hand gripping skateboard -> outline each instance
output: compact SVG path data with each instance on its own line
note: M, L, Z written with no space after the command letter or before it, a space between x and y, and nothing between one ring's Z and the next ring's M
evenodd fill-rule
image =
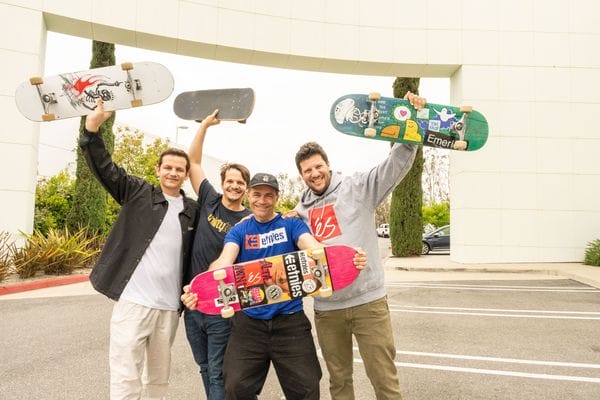
M233 88L231 89L225 89L203 90L184 92L178 95L174 102L174 111L177 116L182 119L200 121L213 113L217 108L219 111L217 116L220 120L229 121L236 121L244 123L252 113L255 101L255 97L253 89L249 88Z
M173 90L174 85L173 76L167 68L160 64L152 62L141 62L139 63L124 63L119 66L106 67L45 77L32 77L17 88L15 95L15 101L20 112L27 118L33 121L48 121L88 115L95 109L97 99L103 99L105 111L110 111L158 103L169 97Z
M342 96L334 102L330 112L330 120L335 129L343 133L354 136L393 142L407 143L454 150L469 151L479 150L486 143L488 135L488 125L484 116L467 105L459 108L452 106L427 103L423 109L418 111L406 100L395 98L382 97L377 93L365 94L353 94Z
M219 315L229 319L236 311L311 296L319 295L323 297L331 296L333 291L342 289L352 283L360 273L352 261L356 250L346 245L333 245L315 249L298 251L237 264L199 274L192 281L190 290L198 296L197 309L206 314Z

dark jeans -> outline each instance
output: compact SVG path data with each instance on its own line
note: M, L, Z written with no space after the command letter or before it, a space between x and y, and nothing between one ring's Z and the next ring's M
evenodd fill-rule
M186 335L191 348L195 361L199 365L205 391L208 400L223 400L225 397L222 371L223 367L223 360L231 328L230 320L222 318L219 314L214 316L204 314L198 311L190 311L186 309L184 313L184 319L186 331Z
M232 330L225 356L224 369L226 396L228 400L256 399L263 386L272 362L287 400L319 400L319 382L322 375L311 331L311 324L303 311L297 313L279 315L270 320L252 319L242 312L236 313L232 320Z

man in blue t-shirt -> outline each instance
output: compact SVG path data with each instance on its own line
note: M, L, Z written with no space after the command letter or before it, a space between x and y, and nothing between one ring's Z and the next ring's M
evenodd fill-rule
M286 399L319 399L319 381L322 375L311 333L311 325L303 310L302 299L247 310L237 313L232 320L232 328L225 356L224 369L226 399L255 398L261 391L269 369L269 362L273 363ZM226 235L223 251L217 260L211 264L211 269L242 262L309 248L322 247L311 234L307 225L298 218L283 219L275 210L279 191L277 179L273 175L260 173L252 178L249 186L248 197L253 216L233 227Z
M226 233L236 224L250 213L242 204L245 192L250 180L250 173L246 167L240 164L227 163L222 166L220 173L222 194L218 192L208 180L202 165L204 141L208 128L220 123L216 111L203 119L189 148L190 170L190 179L194 192L198 194L199 216L193 248L191 265L185 272L184 283L188 284L196 275L206 271L210 265L221 253ZM186 335L195 360L199 367L207 400L223 400L225 396L224 383L222 371L224 356L230 332L230 321L218 315L208 315L196 310L185 309L184 316Z

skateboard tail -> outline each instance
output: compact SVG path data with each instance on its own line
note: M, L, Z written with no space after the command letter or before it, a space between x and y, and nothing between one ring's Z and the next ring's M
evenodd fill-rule
M352 284L360 272L360 270L355 267L353 260L356 250L348 246L340 245L325 246L325 253L327 257L329 270L334 291L342 289Z

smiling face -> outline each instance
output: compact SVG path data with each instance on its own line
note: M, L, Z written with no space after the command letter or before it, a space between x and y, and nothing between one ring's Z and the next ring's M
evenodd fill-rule
M314 192L319 195L326 191L331 181L331 173L329 165L320 154L315 154L304 160L299 162L299 168L301 176L307 186Z
M222 188L224 197L226 201L230 204L241 204L245 192L247 187L246 181L239 170L234 168L230 168L225 171L224 178L222 182Z
M260 222L267 222L275 217L275 206L278 200L278 192L273 188L267 185L258 185L249 189L248 194L249 205L256 219Z
M187 160L183 157L170 154L162 156L161 164L155 167L158 175L160 186L163 192L164 193L171 196L178 196L180 188L188 177Z

